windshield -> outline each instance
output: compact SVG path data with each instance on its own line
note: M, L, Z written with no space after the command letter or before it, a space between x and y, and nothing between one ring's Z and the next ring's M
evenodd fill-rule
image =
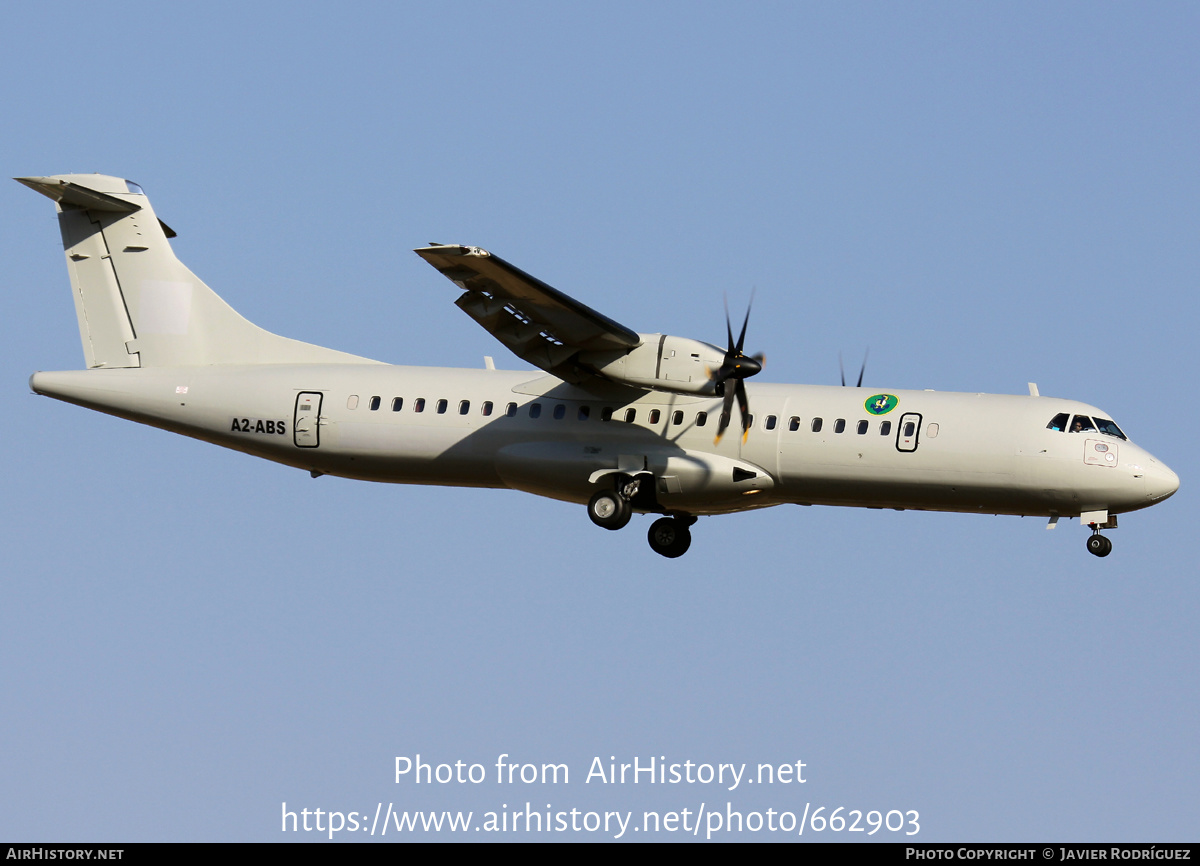
M1085 415L1076 415L1072 416L1068 413L1057 413L1047 425L1047 429L1059 432L1086 433L1100 433L1128 441L1126 436L1113 421L1097 416L1093 418Z

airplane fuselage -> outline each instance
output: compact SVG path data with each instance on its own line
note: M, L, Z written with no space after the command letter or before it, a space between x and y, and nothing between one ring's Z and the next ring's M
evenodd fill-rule
M1175 490L1175 475L1135 443L1099 432L1077 433L1049 429L1048 422L1058 414L1108 417L1093 406L1059 398L924 391L887 391L894 403L881 415L867 409L876 392L861 388L755 384L749 390L755 411L749 435L713 441L721 399L614 387L602 395L536 372L337 364L223 366L76 371L34 374L30 385L36 392L320 474L386 482L518 489L566 501L586 502L595 488L594 475L619 469L648 470L656 479L658 504L667 512L715 514L788 503L1071 517L1096 510L1116 514L1148 507Z

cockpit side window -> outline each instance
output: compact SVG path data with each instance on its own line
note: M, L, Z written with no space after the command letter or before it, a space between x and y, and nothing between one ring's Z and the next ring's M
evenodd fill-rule
M1069 413L1059 413L1051 420L1047 426L1048 429L1060 432L1065 432L1069 418Z
M1114 422L1108 419L1097 417L1094 419L1099 432L1119 438L1127 441L1127 438Z
M1085 432L1095 432L1095 427L1091 420L1088 416L1076 415L1072 420L1070 427L1070 432L1074 433Z

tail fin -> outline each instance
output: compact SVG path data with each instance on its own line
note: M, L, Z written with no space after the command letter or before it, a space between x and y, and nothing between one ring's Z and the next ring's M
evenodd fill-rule
M56 201L86 362L89 368L147 367L292 363L371 363L368 359L278 336L262 329L243 318L176 258L167 239L175 234L157 218L140 186L122 179L97 174L16 178L22 183Z

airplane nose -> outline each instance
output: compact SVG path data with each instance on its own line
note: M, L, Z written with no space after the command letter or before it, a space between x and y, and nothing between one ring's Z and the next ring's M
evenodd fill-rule
M1173 495L1179 489L1179 477L1164 464L1154 459L1147 470L1145 479L1147 496L1152 502L1159 502Z

